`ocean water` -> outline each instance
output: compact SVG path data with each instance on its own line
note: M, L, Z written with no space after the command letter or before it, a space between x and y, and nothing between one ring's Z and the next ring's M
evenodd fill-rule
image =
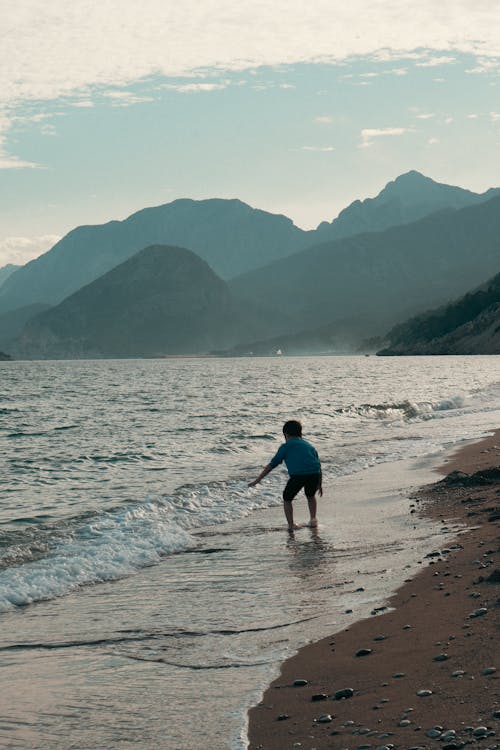
M430 468L442 451L487 433L499 425L500 399L499 357L376 358L330 357L0 363L0 417L0 748L139 748L240 750L245 747L246 711L277 672L281 661L306 641L324 636L383 605L388 594L419 566L425 553L443 544L456 529L437 527L411 513L410 486L432 479ZM279 468L254 490L246 487L282 443L281 424L290 417L302 420L305 435L318 449L324 469L325 497L319 502L319 530L302 529L291 537L285 532L280 497L286 474ZM296 498L296 519L306 520L305 500Z

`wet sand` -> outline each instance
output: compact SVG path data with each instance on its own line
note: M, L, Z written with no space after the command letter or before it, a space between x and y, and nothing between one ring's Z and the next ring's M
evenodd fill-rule
M281 674L266 691L260 704L249 712L249 750L287 750L291 748L342 750L460 748L471 745L489 750L500 746L500 474L487 470L500 467L500 429L493 436L461 449L439 469L444 476L457 471L469 474L426 486L416 493L412 512L432 517L443 524L462 522L463 529L452 542L422 559L422 571L407 581L387 603L390 610L356 623L341 632L305 647L283 664ZM350 697L340 697L344 689Z

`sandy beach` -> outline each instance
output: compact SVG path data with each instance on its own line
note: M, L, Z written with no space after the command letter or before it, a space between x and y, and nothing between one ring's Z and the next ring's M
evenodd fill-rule
M462 748L471 744L490 750L500 747L500 650L499 646L500 600L500 429L492 436L461 449L445 461L435 482L416 493L411 512L431 517L444 524L461 522L463 529L445 549L437 549L421 560L422 569L390 598L387 610L320 641L306 646L283 664L280 676L270 685L259 704L249 713L249 750L286 750L293 748L343 750L364 750L394 748L421 750Z

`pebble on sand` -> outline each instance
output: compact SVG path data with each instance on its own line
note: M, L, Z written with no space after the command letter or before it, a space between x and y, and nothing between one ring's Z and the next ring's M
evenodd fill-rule
M335 700L340 700L347 699L353 697L354 693L354 689L352 688L345 688L335 692L333 696Z
M317 722L322 723L328 723L332 721L332 716L329 714L322 714L317 720Z

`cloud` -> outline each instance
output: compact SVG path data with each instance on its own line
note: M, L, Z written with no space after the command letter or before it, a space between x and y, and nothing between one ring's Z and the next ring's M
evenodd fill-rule
M26 161L19 158L15 156L10 156L0 149L0 170L7 169L17 169L34 168L38 168L39 166L37 163Z
M112 100L114 106L130 106L141 103L154 101L154 98L149 96L141 96L137 95L132 92L124 90L118 90L116 91L110 91L104 92L103 96Z
M449 56L436 56L434 57L430 57L424 61L415 63L417 67L433 67L445 64L450 64L456 62L456 58Z
M329 116L316 116L318 117L314 118L314 122L320 124L329 124L333 122L333 118Z
M335 151L335 147L331 146L326 146L322 147L318 146L303 146L299 149L304 151L319 152L331 152Z
M40 166L33 162L23 160L13 155L8 154L5 147L6 141L6 134L9 130L12 123L8 118L0 114L0 170L12 169L36 168Z
M369 128L361 130L361 139L360 148L367 148L372 146L377 138L383 137L400 136L413 132L414 132L412 128L396 127L388 127L384 128Z
M218 91L226 85L202 80L221 71L247 71L249 77L265 65L285 72L287 66L299 63L334 63L341 65L353 60L408 61L427 68L452 63L460 52L476 57L477 65L470 68L469 73L499 73L500 39L498 32L498 0L455 0L437 8L434 0L379 0L370 4L365 0L316 0L312 4L297 0L276 0L270 5L261 0L236 3L232 0L183 0L182 4L163 0L147 0L146 4L130 0L78 0L74 4L63 0L21 0L7 3L2 18L6 29L0 47L0 109L14 118L20 107L29 102L41 108L44 101L64 100L65 105L84 108L104 99L118 108L151 100L130 90L133 84L186 77L197 80L175 86L181 94ZM6 153L5 138L0 143L0 169L35 168L36 164ZM368 72L359 79L354 85L368 85L374 74ZM385 74L406 75L406 68L396 66Z
M493 57L491 59L482 57L478 58L478 64L473 68L467 69L465 73L472 74L485 74L492 73L497 74L500 70L500 60L497 55L497 58Z
M392 75L400 76L404 76L408 74L408 69L406 68L395 68L383 72L387 75L393 74Z
M23 265L29 261L37 257L51 248L55 243L62 238L58 235L47 234L35 237L7 237L0 241L0 267L9 263L17 265Z
M50 100L94 87L121 86L155 75L174 77L202 69L237 70L319 61L343 61L353 56L364 56L385 51L386 59L409 58L416 49L436 50L436 55L414 54L420 65L432 66L450 62L458 52L477 54L486 69L489 60L500 55L497 0L457 0L437 9L434 0L388 0L369 3L364 0L352 0L347 6L342 0L319 0L306 4L301 0L277 0L270 6L261 0L236 3L232 0L185 0L181 3L150 0L145 4L130 0L108 0L104 3L86 0L70 3L64 0L22 0L9 4L2 17L8 32L3 35L0 50L0 93L4 105L30 100Z
M432 137L428 139L427 143L430 145L435 145L439 143L440 142L438 138L436 137Z
M425 120L430 119L435 117L435 113L423 113L419 114L416 114L416 118L419 119Z
M180 93L187 93L208 92L220 90L227 88L228 84L227 82L223 83L199 83L177 84L168 84L164 87L176 90Z

